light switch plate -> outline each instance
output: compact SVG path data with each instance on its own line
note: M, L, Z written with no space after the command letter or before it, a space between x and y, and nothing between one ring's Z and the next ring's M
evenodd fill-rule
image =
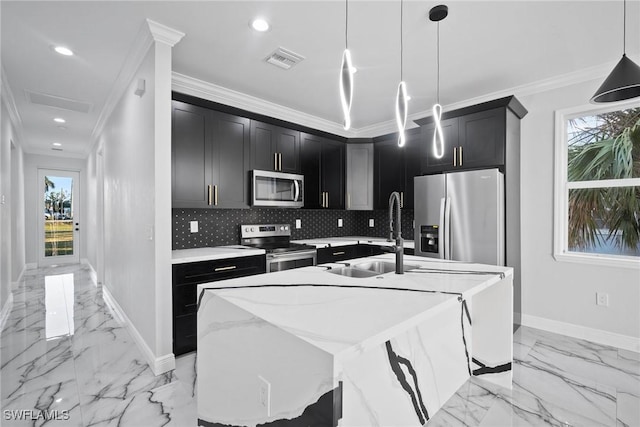
M337 221L337 226L339 227L343 227L343 220L344 219L340 218Z
M301 227L301 219L296 219L295 222L295 227L296 229L300 229Z
M375 219L371 218L369 220L369 227L374 227L374 220Z
M197 233L198 231L198 221L190 221L190 232L193 233Z

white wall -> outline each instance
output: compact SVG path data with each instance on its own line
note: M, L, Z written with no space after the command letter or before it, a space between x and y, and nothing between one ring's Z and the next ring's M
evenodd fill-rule
M45 169L79 171L80 175L79 190L78 216L73 219L78 219L80 231L78 235L79 241L79 252L80 258L84 258L87 251L84 220L86 209L86 161L81 159L25 153L24 159L25 217L26 231L25 236L26 262L28 266L33 266L38 263L40 247L40 240L38 234L38 222L43 220L43 208L42 204L43 198L42 187L38 181L38 169Z
M596 333L592 338L616 339L616 334L639 339L640 333L640 271L636 269L607 267L603 266L555 261L553 257L554 140L554 114L556 110L585 105L603 79L599 79L518 98L530 112L522 121L521 157L522 259L522 290L523 324L562 328L557 332L580 334L587 329L604 330L604 334ZM609 307L596 306L596 291L609 293ZM576 324L578 328L568 327Z

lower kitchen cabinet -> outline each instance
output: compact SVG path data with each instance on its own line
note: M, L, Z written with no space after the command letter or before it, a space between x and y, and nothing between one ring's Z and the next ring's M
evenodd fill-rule
M357 249L359 245L346 245L344 246L340 246L321 248L317 249L317 263L320 264L328 263L337 262L349 259L357 258L358 254Z
M172 274L173 290L172 294L173 300L173 351L176 356L195 350L197 346L197 288L198 284L213 282L221 280L258 274L266 273L266 255L255 255L254 256L240 257L180 264L174 264Z

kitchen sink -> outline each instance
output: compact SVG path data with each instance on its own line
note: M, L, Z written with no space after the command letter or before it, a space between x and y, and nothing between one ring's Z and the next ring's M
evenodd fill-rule
M334 274L351 277L359 278L363 278L370 277L380 274L379 272L363 269L358 269L350 267L341 267L339 268L333 268L327 271Z
M373 261L369 262L365 262L352 265L352 268L375 273L376 274L382 274L391 272L395 272L395 263L391 262L379 261ZM419 265L407 264L403 264L404 271L419 268Z

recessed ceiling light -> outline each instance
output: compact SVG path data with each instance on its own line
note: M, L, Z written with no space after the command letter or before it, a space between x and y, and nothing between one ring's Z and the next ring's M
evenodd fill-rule
M54 118L53 120L58 123L66 123L66 120L62 118Z
M71 56L75 53L68 48L61 46L55 46L54 49L56 52L62 55L67 56Z
M265 32L269 30L270 26L268 22L265 19L261 18L256 18L250 22L250 27L259 32Z
M56 142L52 143L52 145L56 147L59 147L63 144Z

